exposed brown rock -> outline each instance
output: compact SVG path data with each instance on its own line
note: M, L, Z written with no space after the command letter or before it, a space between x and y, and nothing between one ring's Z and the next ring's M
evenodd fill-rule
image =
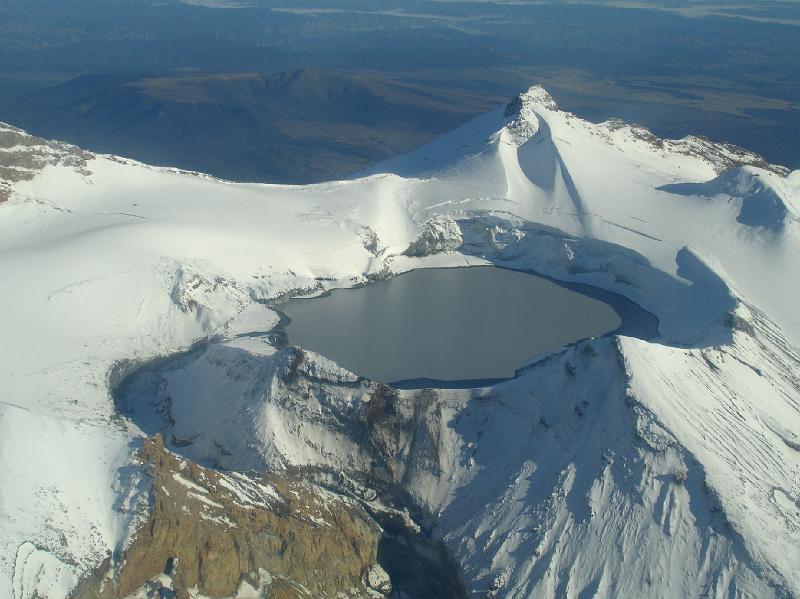
M244 579L255 587L267 572L269 597L336 597L339 592L347 597L373 597L377 595L367 590L365 573L377 563L378 542L383 531L356 501L331 493L316 485L286 476L224 473L193 464L165 450L162 438L158 436L147 439L140 453L142 459L152 467L153 485L152 512L148 521L138 532L128 551L112 571L113 583L100 583L109 572L107 567L79 585L73 594L74 598L108 599L126 597L164 572L171 557L174 568L171 575L174 590L179 598L188 598L190 588L210 597L232 596Z

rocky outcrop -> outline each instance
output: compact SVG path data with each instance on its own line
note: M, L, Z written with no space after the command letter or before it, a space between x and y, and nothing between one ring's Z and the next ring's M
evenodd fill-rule
M219 472L184 460L164 448L162 436L148 438L139 454L152 473L152 513L120 560L108 562L102 570L75 588L74 599L100 599L155 595L185 598L198 594L209 597L229 597L246 588L264 589L270 597L382 597L391 592L391 582L377 563L378 547L383 530L356 500L331 493L319 486L293 477Z
M31 179L47 165L62 165L70 167L85 175L89 173L87 163L95 155L68 144L46 140L33 136L20 129L0 122L0 203L9 199L14 183Z
M558 105L546 90L540 86L534 86L525 92L519 94L505 107L504 117L511 119L506 128L514 144L519 146L530 140L540 130L540 122L535 111L536 107L554 111L559 111Z
M457 250L462 244L461 231L457 222L448 216L437 216L427 221L424 225L422 231L416 240L409 245L404 254L411 257L421 257L444 252Z

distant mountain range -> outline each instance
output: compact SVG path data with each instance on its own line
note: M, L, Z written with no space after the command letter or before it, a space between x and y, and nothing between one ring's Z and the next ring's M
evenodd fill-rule
M315 69L301 69L269 75L249 73L195 74L162 77L107 74L84 75L45 89L24 94L4 109L4 116L42 137L58 138L97 152L125 155L148 163L199 171L232 180L296 183L342 178L371 164L411 149L459 125L496 103L498 98L490 94L402 82L383 77Z
M327 0L187 0L5 0L0 3L0 120L17 124L43 137L69 140L95 150L136 157L148 162L194 168L237 180L308 182L337 178L423 143L534 83L546 85L562 106L592 122L614 117L646 126L661 137L678 138L692 133L753 149L773 163L800 168L800 35L800 4L776 0L731 3L588 0L584 2L443 2L432 0ZM327 100L343 100L342 115L325 119ZM304 126L286 124L295 116Z

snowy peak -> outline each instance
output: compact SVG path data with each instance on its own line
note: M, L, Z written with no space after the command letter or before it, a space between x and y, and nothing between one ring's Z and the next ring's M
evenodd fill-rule
M605 137L614 145L625 148L631 144L643 144L663 154L679 154L699 159L712 166L715 172L719 174L742 165L754 165L783 176L789 172L785 167L771 164L758 154L728 143L716 142L701 136L690 136L680 139L669 139L661 138L642 125L627 123L614 117L598 124L591 123L561 109L545 88L540 85L536 85L519 94L506 105L503 115L511 121L506 125L513 143L521 145L530 140L539 132L541 120L550 120L555 113L584 127L593 134L599 134Z
M505 109L505 117L519 118L532 111L534 107L539 107L548 110L556 111L560 109L552 96L540 85L533 85L526 91L520 93L508 103Z
M519 146L533 138L540 131L540 121L535 110L542 110L557 111L558 107L555 101L543 87L537 85L530 88L525 92L519 94L505 107L504 116L511 119L506 128L510 135L512 143Z
M491 167L499 146L521 147L546 141L548 146L555 144L551 131L557 136L559 150L578 155L582 147L591 153L611 148L630 164L646 162L672 162L678 172L671 179L700 181L744 165L752 165L784 177L790 173L784 166L770 164L758 154L730 144L712 141L704 137L690 136L680 139L661 138L645 127L615 119L595 124L560 108L551 95L540 85L535 85L515 96L509 103L483 115L408 154L383 162L358 173L354 177L388 173L417 178L435 177L447 172L467 170L474 173L479 163ZM574 153L563 145L580 144ZM501 152L508 160L514 152Z

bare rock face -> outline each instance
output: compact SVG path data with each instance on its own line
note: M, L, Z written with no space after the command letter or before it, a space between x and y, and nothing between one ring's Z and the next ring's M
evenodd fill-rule
M148 438L139 454L153 472L153 507L149 520L138 532L124 556L114 564L109 563L91 579L85 580L74 590L73 597L99 599L139 596L173 596L184 599L198 593L208 597L231 597L246 589L257 589L271 597L376 597L391 592L391 583L376 561L381 529L356 501L330 492L314 484L287 476L219 472L181 459L164 448L162 436Z

